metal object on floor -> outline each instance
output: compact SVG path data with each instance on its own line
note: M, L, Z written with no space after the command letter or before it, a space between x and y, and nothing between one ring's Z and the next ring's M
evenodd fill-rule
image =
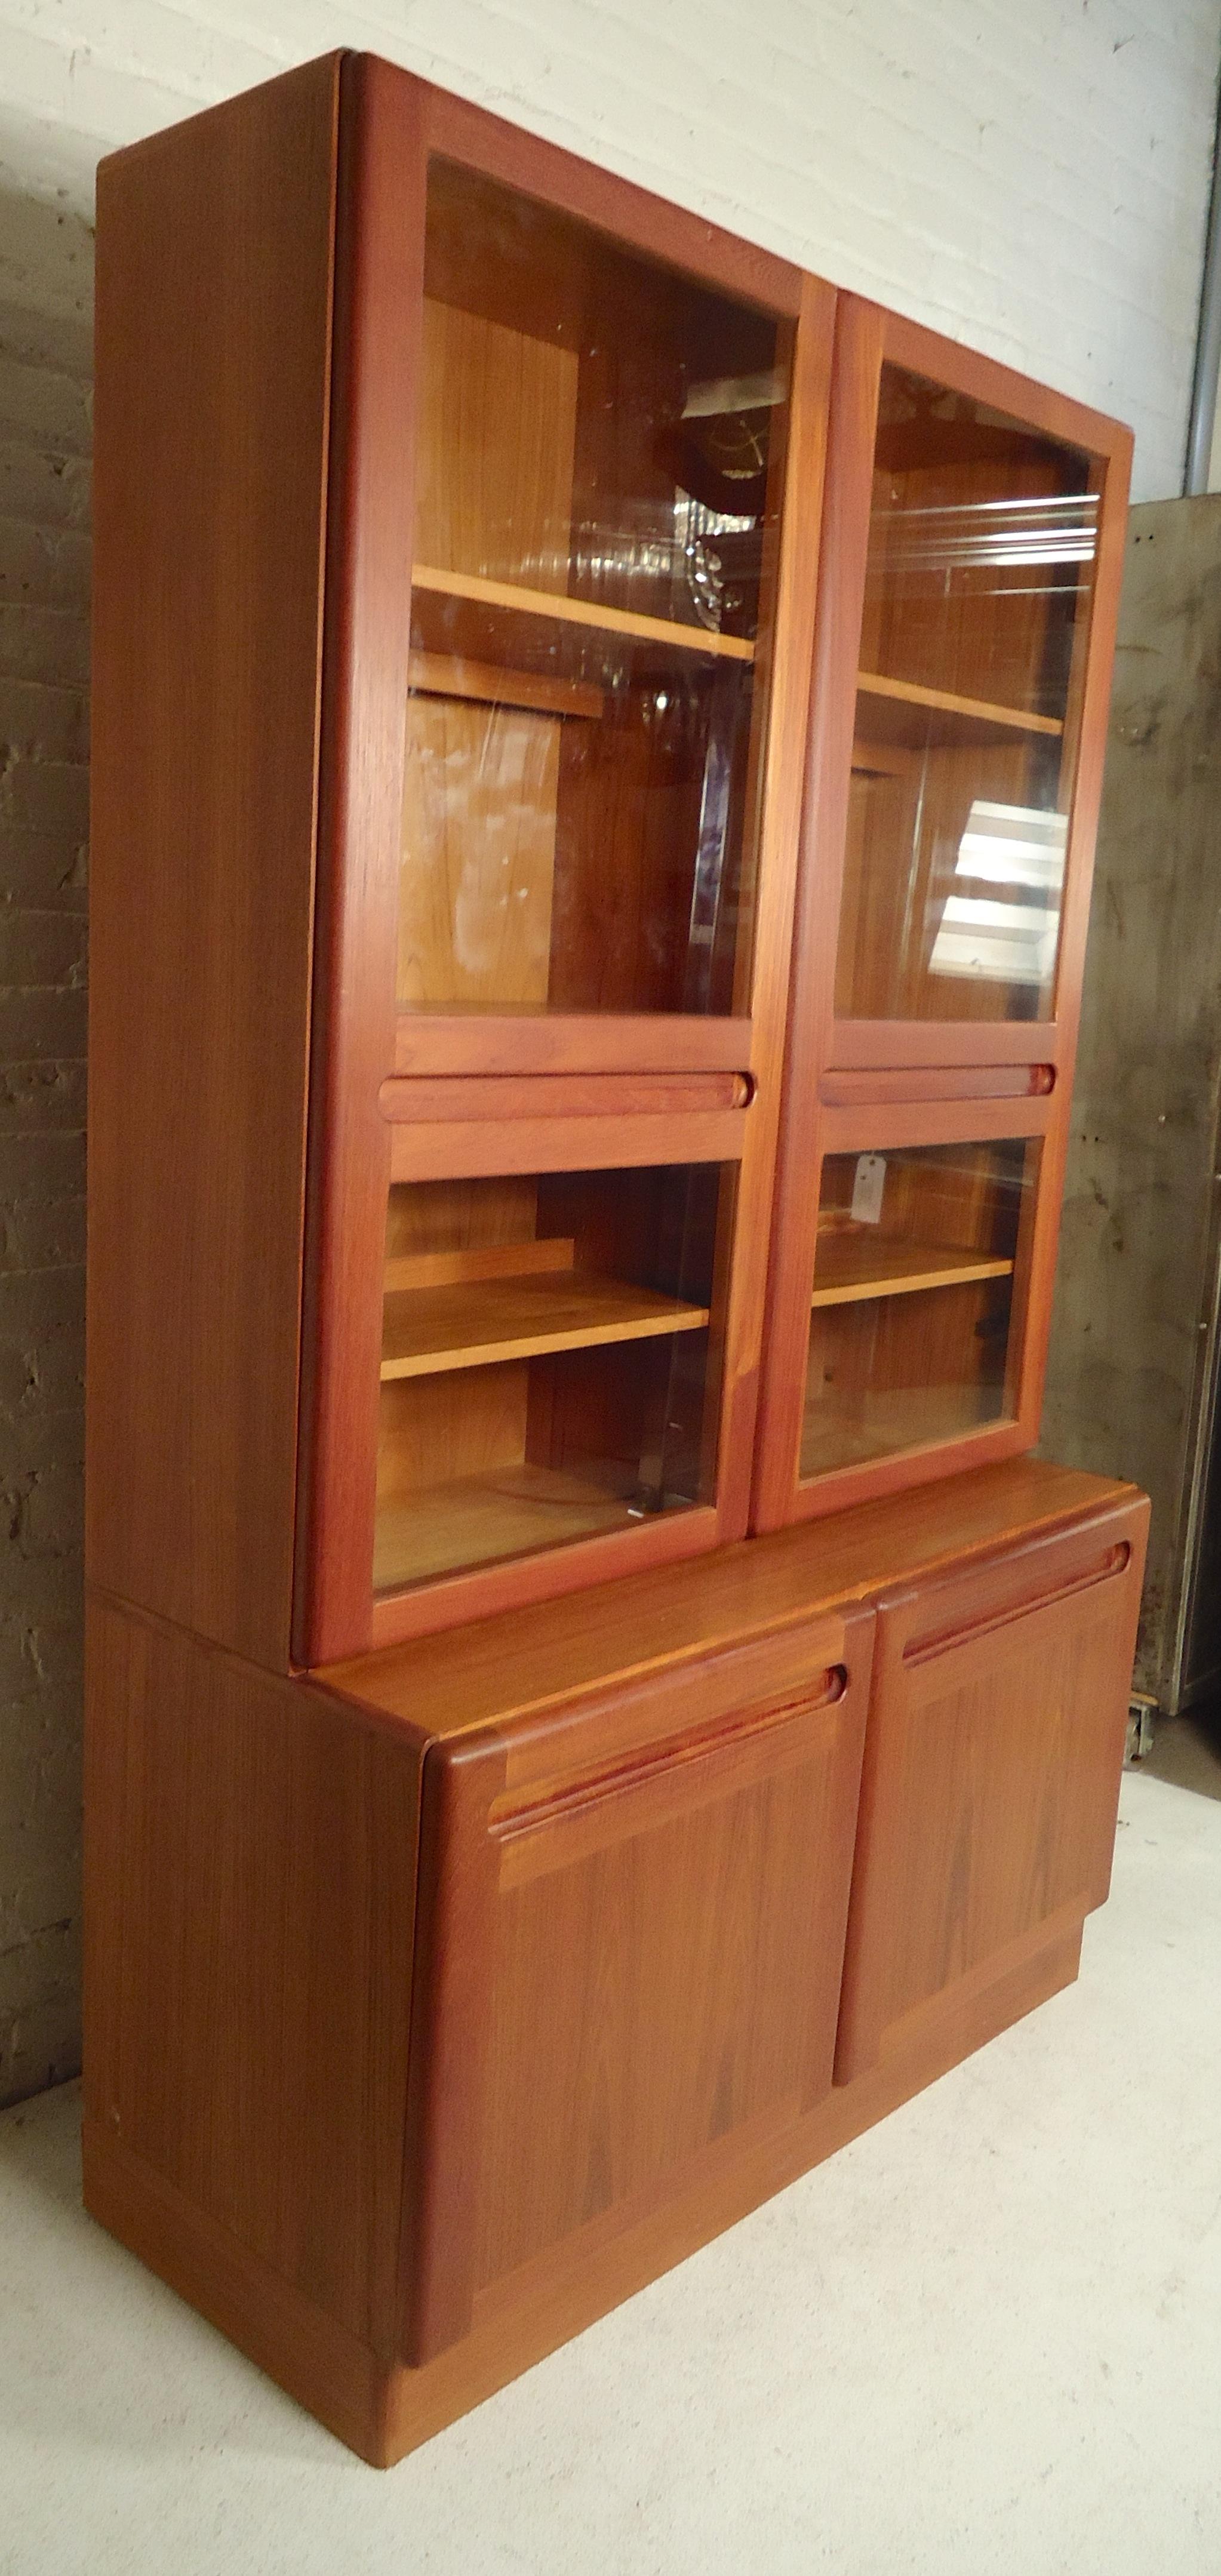
M1124 1756L1124 1768L1131 1768L1144 1760L1153 1749L1156 1715L1156 1703L1145 1695L1133 1694L1129 1704Z

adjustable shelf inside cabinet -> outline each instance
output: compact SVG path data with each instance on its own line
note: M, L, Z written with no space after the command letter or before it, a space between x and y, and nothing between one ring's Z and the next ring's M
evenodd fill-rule
M367 56L315 63L115 156L99 174L89 1285L86 2200L97 2216L367 2459L386 2464L888 2110L1076 1973L1084 1915L1106 1895L1146 1515L1133 1489L1033 1460L1069 1103L1129 443L1123 431Z

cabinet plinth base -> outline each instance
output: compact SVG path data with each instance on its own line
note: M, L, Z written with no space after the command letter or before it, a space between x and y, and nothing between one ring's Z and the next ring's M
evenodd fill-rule
M786 2131L750 2147L683 2199L590 2246L581 2238L522 2270L478 2303L471 2335L419 2369L390 2365L305 2297L90 2118L84 2122L85 2205L93 2216L353 2450L375 2467L388 2467L898 2107L1077 1978L1082 1935L1080 1919L980 1990L939 1999L879 2062Z

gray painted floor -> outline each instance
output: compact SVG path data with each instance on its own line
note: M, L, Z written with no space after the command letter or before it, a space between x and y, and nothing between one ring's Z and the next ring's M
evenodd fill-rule
M1203 1708L1190 1710L1174 1718L1156 1715L1152 1751L1138 1766L1146 1774L1221 1800L1221 1712L1214 1701Z
M1082 1981L928 2093L387 2476L359 2465L78 2211L74 2092L47 2095L0 2120L0 2571L11 2576L449 2576L934 2576L1219 2576L1221 2555L1221 1805L1138 1773L1126 1778L1112 1905L1088 1927Z

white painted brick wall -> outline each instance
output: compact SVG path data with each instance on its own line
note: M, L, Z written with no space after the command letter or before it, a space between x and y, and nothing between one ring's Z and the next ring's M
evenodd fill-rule
M343 7L310 0L200 0L188 10L152 0L0 0L0 168L15 184L87 214L98 153L340 42L377 49L845 283L864 290L1130 420L1137 431L1137 491L1147 497L1179 488L1221 33L1220 0L738 0L391 0Z
M0 1537L8 1538L0 1574L0 2101L34 2089L75 2064L80 1326L87 535L89 218L98 155L339 43L377 50L825 274L927 321L1133 423L1139 495L1169 494L1180 487L1221 34L1221 0L612 0L368 0L356 7L301 0L0 0Z

